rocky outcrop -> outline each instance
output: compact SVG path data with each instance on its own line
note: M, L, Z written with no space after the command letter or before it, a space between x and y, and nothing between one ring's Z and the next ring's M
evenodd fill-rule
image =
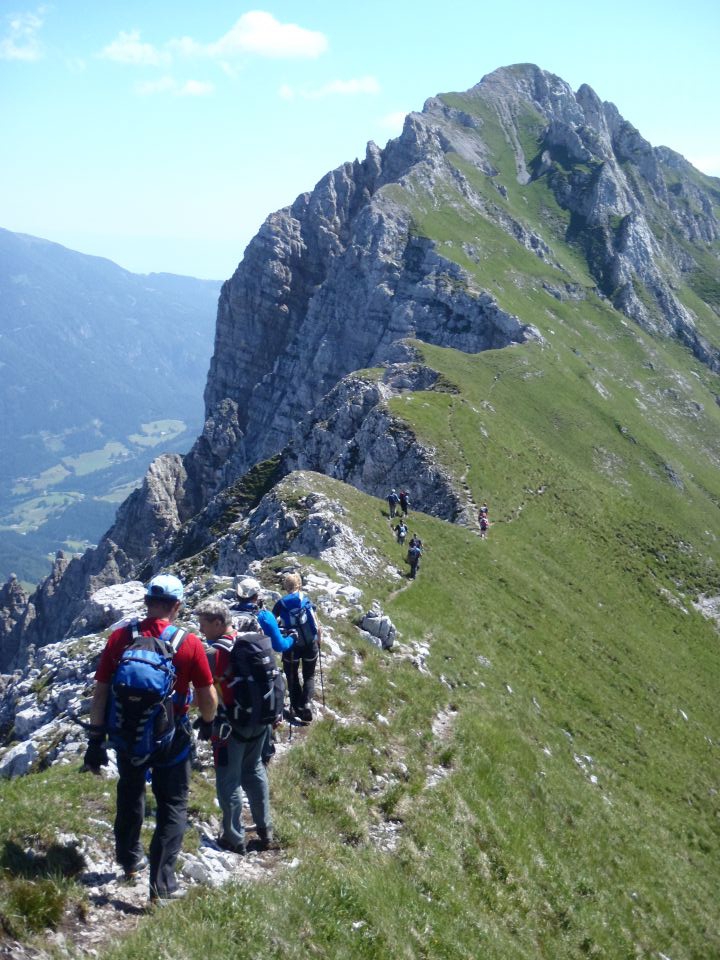
M383 569L389 578L399 577L397 570L384 562L380 554L363 540L344 519L346 511L339 499L323 489L323 476L299 471L287 477L266 495L255 510L231 526L227 533L216 541L212 548L214 568L219 575L234 576L244 571L254 562L279 554L290 553L316 557L330 564L338 575L351 579L362 574L376 574Z
M12 663L15 658L15 646L20 629L28 614L29 596L23 589L14 573L0 589L0 663Z
M378 602L374 601L369 611L365 613L359 625L360 630L367 635L371 643L383 649L392 649L397 635L397 629L388 616L384 614Z
M399 364L388 367L382 379L353 376L345 378L327 395L300 425L282 457L289 470L314 470L343 481L365 492L384 499L392 486L407 489L414 508L454 522L469 522L471 509L457 483L438 461L434 448L423 445L404 422L390 414L387 404L389 398L404 391L415 391L430 388L437 379L437 373L417 364Z
M697 331L692 313L675 296L672 281L681 282L682 273L697 266L687 252L680 253L672 234L677 233L689 241L713 241L720 232L711 190L700 187L701 176L682 158L665 148L654 149L611 103L602 102L591 88L583 84L576 94L561 79L530 65L497 71L470 92L486 98L495 108L515 150L519 181L524 182L545 176L560 205L572 214L567 238L582 249L601 292L619 309L651 333L676 337L713 370L720 370L720 350ZM529 109L544 119L546 127L536 156L526 156L521 145L520 126Z

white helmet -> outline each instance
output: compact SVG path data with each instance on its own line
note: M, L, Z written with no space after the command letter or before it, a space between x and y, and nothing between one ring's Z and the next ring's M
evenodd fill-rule
M236 588L238 595L241 599L249 599L259 594L261 590L261 586L259 582L253 578L245 578L238 583Z

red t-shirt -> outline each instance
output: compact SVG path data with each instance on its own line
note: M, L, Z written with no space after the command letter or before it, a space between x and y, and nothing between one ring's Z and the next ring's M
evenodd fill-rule
M190 682L196 689L212 686L213 678L205 651L201 641L195 634L188 632L173 660L176 671L176 680L175 691L178 695L176 709L180 713L186 713L188 708L186 702ZM131 643L131 632L129 626L124 626L112 632L100 657L95 677L96 682L110 683L123 651ZM158 638L171 621L164 619L146 618L138 623L139 632Z

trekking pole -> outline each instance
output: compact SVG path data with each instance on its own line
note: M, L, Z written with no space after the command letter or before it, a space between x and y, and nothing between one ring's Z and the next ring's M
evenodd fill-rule
M295 675L294 662L294 637L293 640L293 645L290 649L290 663L291 669L287 684L288 706L288 722L289 728L288 739L288 743L292 742L293 728L293 713L291 687L292 682Z
M318 649L319 667L320 675L321 695L323 708L325 708L325 701L324 682L322 660L322 645L319 637L318 639Z

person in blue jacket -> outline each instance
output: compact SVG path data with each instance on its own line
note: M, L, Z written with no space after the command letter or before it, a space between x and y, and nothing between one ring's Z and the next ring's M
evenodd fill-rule
M278 622L275 615L263 607L263 601L260 596L261 586L256 579L249 577L239 581L236 586L239 602L233 609L245 613L254 615L257 619L264 634L270 639L273 650L282 654L290 650L294 642L294 638L283 634L280 630ZM274 734L272 725L268 725L267 731L261 754L263 764L267 766L275 752Z
M315 689L314 677L318 658L321 638L321 628L317 618L314 605L302 590L302 579L298 573L287 573L283 579L283 587L287 593L274 605L273 614L282 620L286 631L295 632L297 639L292 649L283 653L283 667L287 679L292 713L300 720L307 723L313 719L311 704ZM302 668L302 683L300 679L300 668Z

